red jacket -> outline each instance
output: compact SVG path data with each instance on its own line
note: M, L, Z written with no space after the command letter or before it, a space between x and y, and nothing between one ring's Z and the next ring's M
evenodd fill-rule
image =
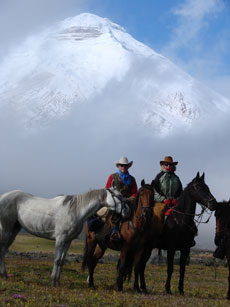
M128 197L132 197L135 198L137 194L137 186L136 181L134 177L131 178L133 178L132 182L131 191L131 195ZM105 188L110 188L112 185L113 177L112 177L113 175L111 174L108 179L106 184Z

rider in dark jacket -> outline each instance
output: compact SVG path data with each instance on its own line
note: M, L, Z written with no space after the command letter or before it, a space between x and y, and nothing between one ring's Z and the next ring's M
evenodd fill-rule
M154 181L154 198L155 202L163 202L165 205L165 216L169 216L175 206L176 207L178 204L178 199L182 192L183 191L182 184L179 178L175 173L178 162L174 162L172 156L166 156L163 161L160 161L161 169L160 173L157 174ZM193 232L195 236L197 233L197 228L194 222ZM193 239L190 245L195 246L195 242Z
M163 161L160 161L161 169L160 173L157 174L154 181L154 198L155 202L164 202L168 209L166 212L166 216L167 215L171 212L171 208L176 206L177 204L178 197L179 197L182 191L182 184L178 176L175 174L176 166L179 162L174 162L172 157L170 156L166 156Z

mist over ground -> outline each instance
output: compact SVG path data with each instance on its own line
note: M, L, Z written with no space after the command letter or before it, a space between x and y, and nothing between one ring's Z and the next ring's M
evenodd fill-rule
M194 178L198 171L205 174L205 179L213 195L220 201L229 199L229 184L230 178L229 171L226 166L229 156L229 142L230 136L228 119L230 114L223 114L202 122L196 121L190 129L175 129L167 136L161 136L151 126L145 126L138 120L142 106L138 102L131 92L127 91L124 99L125 86L118 89L110 84L104 92L93 99L75 105L70 112L61 120L50 121L49 125L40 127L38 123L31 128L24 125L23 115L9 106L2 107L0 115L0 137L2 144L0 149L1 161L1 193L11 190L18 189L43 197L54 197L60 194L78 194L96 188L104 187L109 175L117 170L114 162L124 155L135 162L129 172L136 177L138 187L143 177L146 182L150 182L160 170L159 161L167 155L172 155L175 161L179 161L177 171L184 187ZM199 226L199 236L197 240L197 247L204 248L214 248L213 242L215 227L215 221L213 216L208 224ZM197 213L201 209L198 204ZM204 221L208 218L204 216Z
M159 161L167 155L172 155L174 160L178 161L177 173L181 179L184 187L195 177L197 172L205 173L205 179L212 193L220 201L230 199L229 183L230 179L229 168L227 164L230 154L230 145L229 112L221 115L216 114L211 118L193 123L191 130L182 126L178 126L165 136L160 135L158 127L149 125L144 126L140 119L140 115L144 106L142 101L131 88L136 74L140 73L135 67L122 84L113 79L102 92L88 101L83 101L73 106L70 113L66 114L62 119L56 120L49 119L44 125L38 122L32 122L28 125L26 121L28 115L23 107L16 110L13 105L0 105L0 136L1 178L0 193L16 189L20 189L42 197L54 197L60 194L75 194L84 192L91 189L104 187L109 175L117 170L114 162L124 155L135 162L129 172L136 178L138 186L143 178L149 183L160 170ZM72 9L76 0L45 1L25 0L19 2L12 0L0 2L0 30L1 40L0 61L6 56L9 51L23 41L27 36L38 32L52 22L86 11L88 1L78 1L78 9ZM196 240L198 248L215 248L213 243L215 228L215 221L213 215L208 224L199 225L199 236ZM224 92L229 93L229 85ZM220 86L224 86L221 78ZM199 213L199 204L196 209ZM209 217L205 215L204 221Z

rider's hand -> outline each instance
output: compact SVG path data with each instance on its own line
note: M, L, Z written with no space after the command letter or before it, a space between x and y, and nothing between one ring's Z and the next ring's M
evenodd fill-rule
M172 201L172 205L175 206L179 203L178 202L176 198L175 197Z
M171 202L171 200L169 199L165 199L164 202L166 205L170 206Z

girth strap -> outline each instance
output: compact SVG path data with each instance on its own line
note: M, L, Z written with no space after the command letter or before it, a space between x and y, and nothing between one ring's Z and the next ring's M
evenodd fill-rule
M138 231L136 227L133 225L132 221L129 220L128 225L132 227L131 228L135 231Z

